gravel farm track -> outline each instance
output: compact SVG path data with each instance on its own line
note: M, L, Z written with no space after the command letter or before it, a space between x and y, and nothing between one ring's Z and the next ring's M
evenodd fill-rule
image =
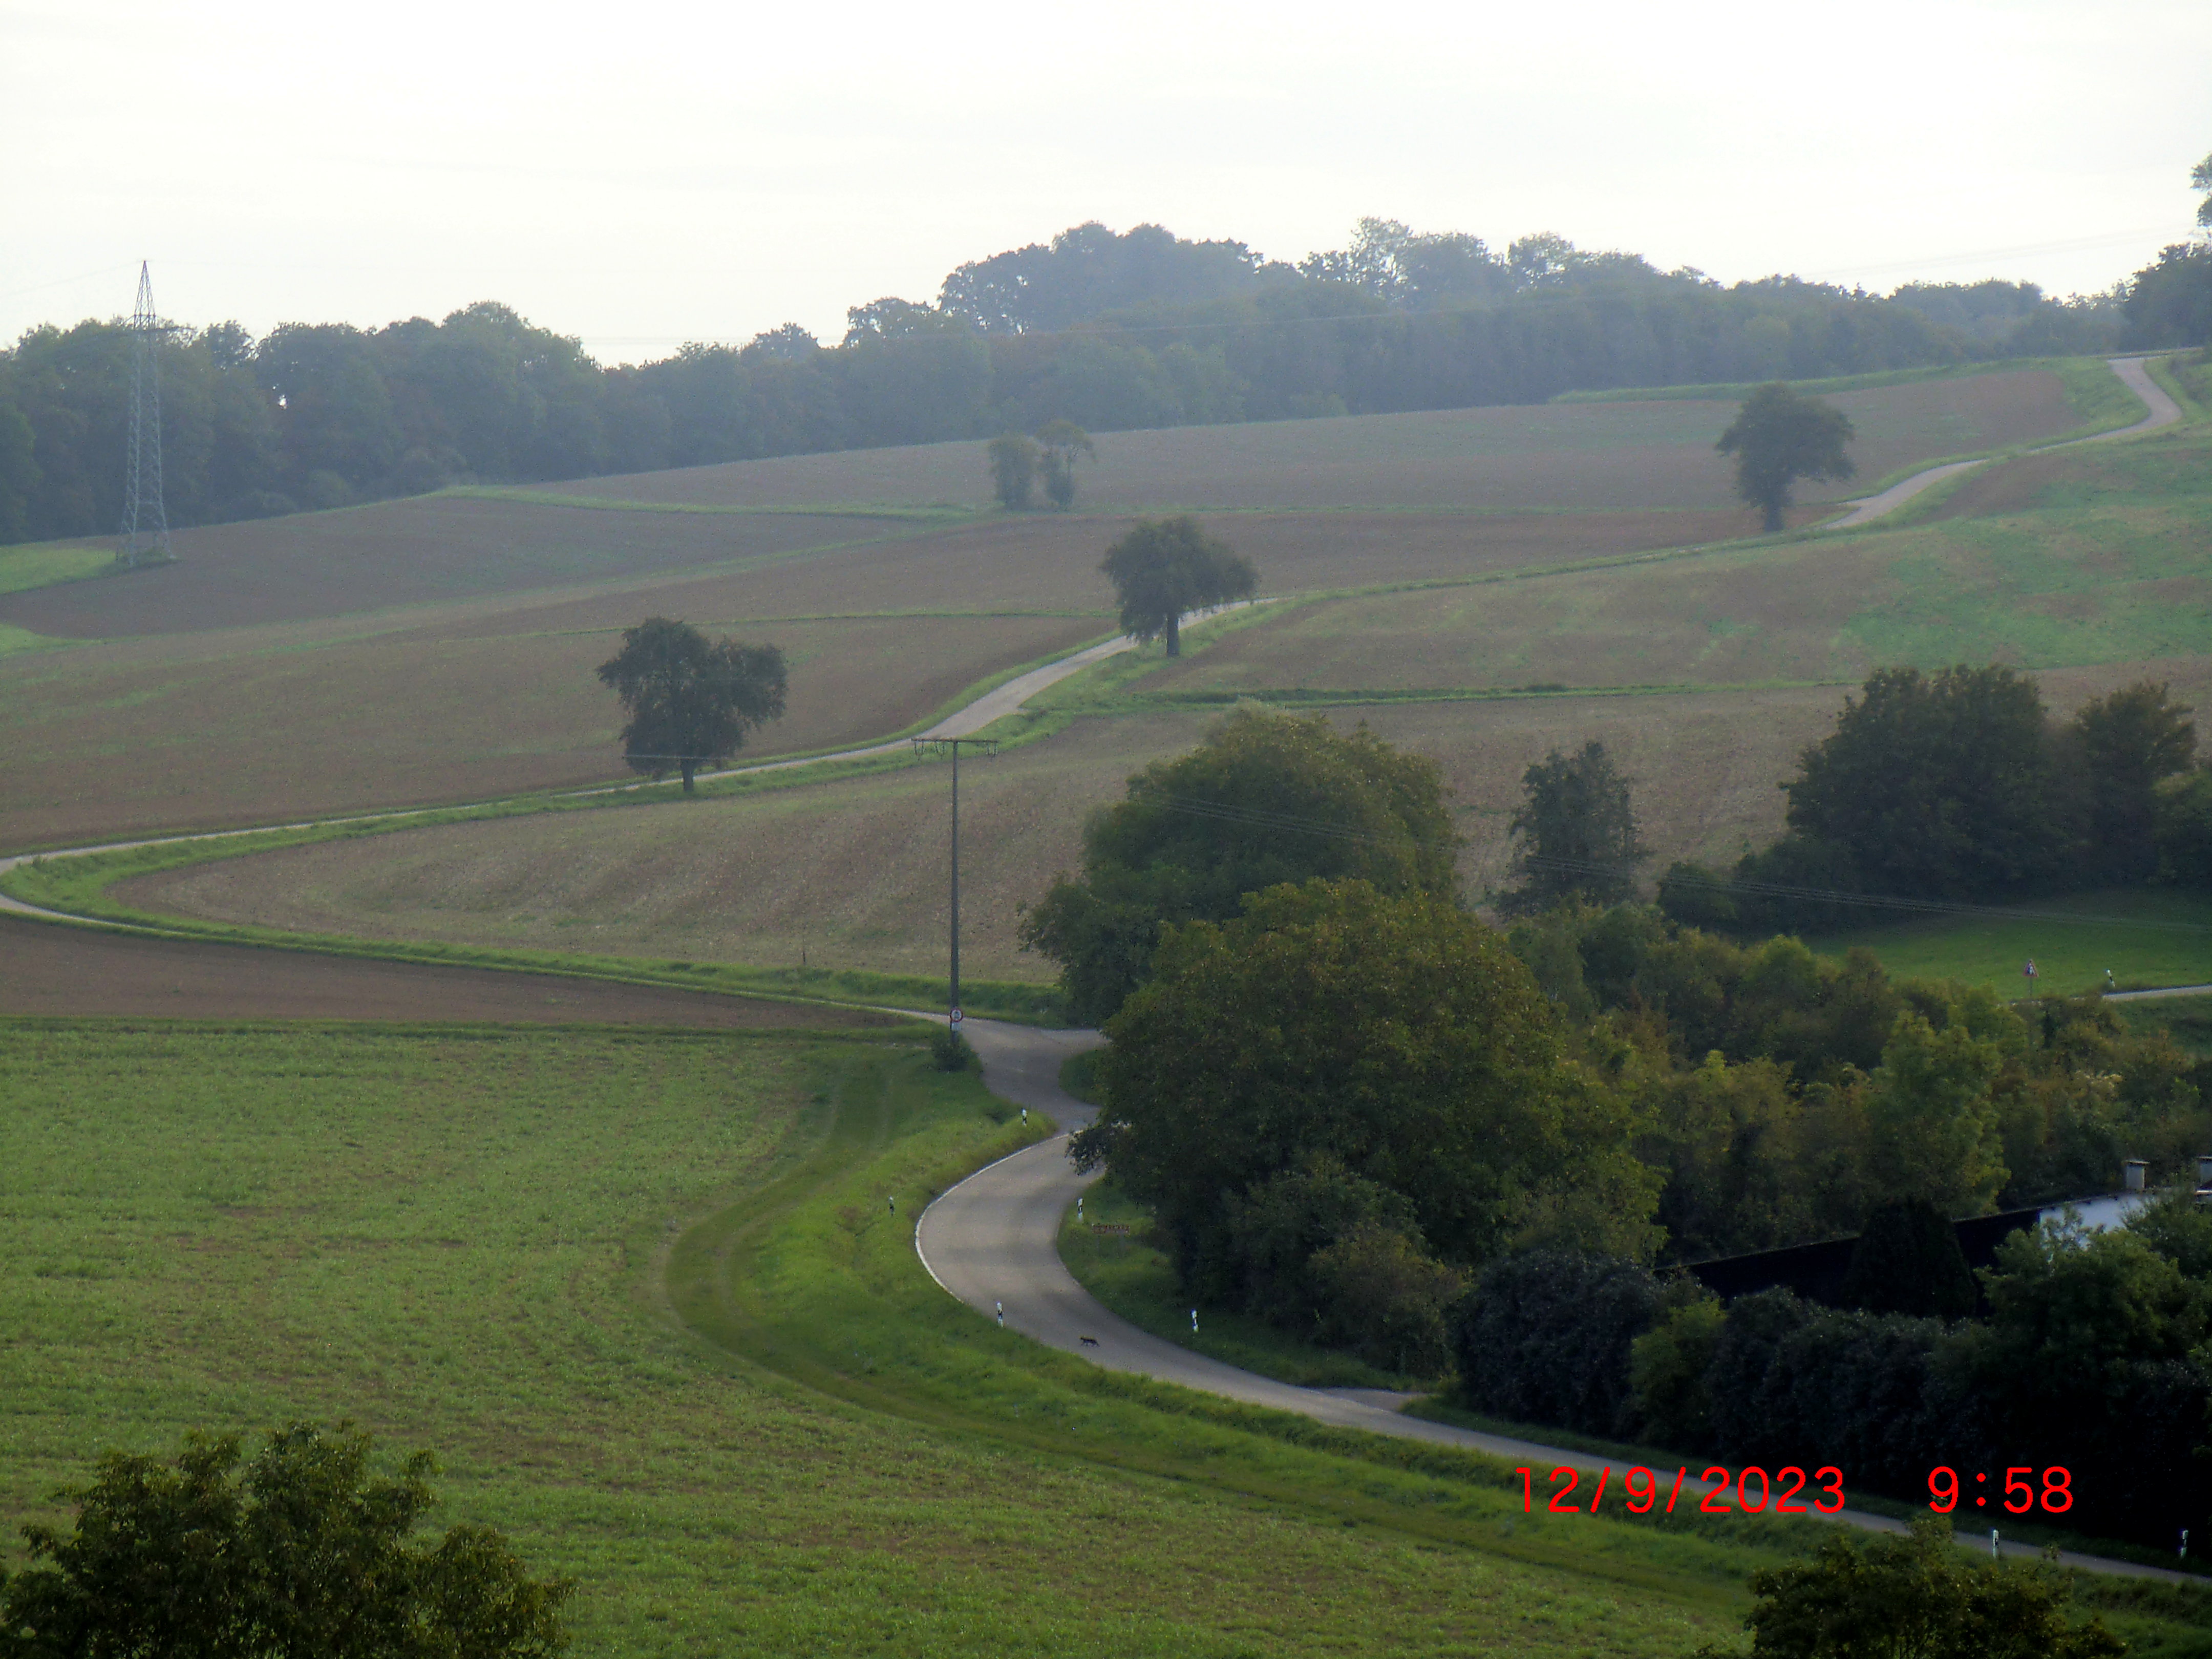
M896 1012L789 1004L559 975L423 965L216 944L112 923L93 926L0 895L0 1015L21 1016L634 1024L720 1028L883 1024ZM1065 1058L1098 1042L1097 1033L1049 1031L979 1019L966 1027L984 1062L986 1085L1005 1101L1047 1114L1061 1133L976 1172L938 1198L916 1222L915 1250L933 1279L981 1317L1003 1313L1009 1328L1097 1364L1342 1426L1464 1447L1516 1462L1595 1470L1602 1460L1570 1451L1402 1415L1403 1398L1376 1391L1297 1389L1211 1360L1129 1326L1085 1293L1060 1261L1055 1242L1061 1218L1087 1182L1066 1157L1066 1132L1089 1121L1093 1111L1061 1091L1057 1075ZM1019 708L1030 696L1134 643L1123 637L1075 653L1003 685L932 727L933 735L969 735ZM1829 528L1865 523L1960 469L1935 467L1860 503ZM2180 413L2133 358L2112 366L2151 410L2133 433L2177 421ZM2066 1554L2063 1562L2090 1571L2191 1583L2197 1577L2101 1558ZM904 739L736 771L807 765L903 748ZM1863 1528L1897 1533L1900 1522L1848 1510L1840 1519ZM44 854L48 859L100 849L82 847ZM2006 1552L2030 1557L2038 1552L2015 1542ZM0 874L21 860L0 858Z

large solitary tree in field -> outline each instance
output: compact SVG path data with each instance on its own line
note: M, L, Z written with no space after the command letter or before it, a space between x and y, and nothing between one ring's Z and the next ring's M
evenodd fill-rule
M1722 453L1737 456L1736 489L1741 500L1763 512L1765 532L1783 530L1792 485L1800 478L1849 479L1856 471L1844 447L1854 434L1850 421L1839 409L1777 382L1759 387L1747 398L1716 447Z
M691 793L697 769L724 761L741 748L747 732L784 714L787 673L782 653L775 645L747 645L728 638L712 643L698 629L681 622L657 617L624 632L622 651L596 670L602 682L616 690L631 720L621 734L630 769L658 778L679 770L685 793Z
M1164 638L1169 657L1180 655L1180 621L1187 612L1251 597L1256 588L1256 572L1250 562L1203 531L1194 518L1181 515L1161 520L1140 520L1133 529L1110 547L1100 566L1116 588L1121 628L1140 641Z
M91 1486L70 1494L79 1511L70 1533L37 1523L22 1529L35 1565L12 1577L0 1572L0 1653L58 1659L157 1655L185 1659L542 1659L567 1645L557 1613L573 1588L565 1581L533 1581L498 1532L456 1525L434 1543L409 1539L434 1497L425 1480L433 1466L426 1451L408 1458L396 1480L371 1473L371 1437L349 1428L295 1424L275 1431L258 1455L244 1460L238 1437L189 1438L174 1460L107 1453Z

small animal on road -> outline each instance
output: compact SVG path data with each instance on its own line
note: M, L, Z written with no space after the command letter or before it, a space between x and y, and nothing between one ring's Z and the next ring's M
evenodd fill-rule
M1084 1335L1079 1337L1079 1341L1082 1346L1098 1346L1099 1343L1097 1339L1092 1336Z

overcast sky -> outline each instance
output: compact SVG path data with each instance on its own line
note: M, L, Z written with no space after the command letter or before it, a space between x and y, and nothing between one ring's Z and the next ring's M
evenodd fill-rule
M2105 288L2191 230L2190 167L2212 147L2212 7L2203 0L1864 0L1850 6L1716 3L1433 6L975 3L798 5L317 0L0 0L0 339L36 323L128 313L139 258L150 258L161 310L181 321L388 320L495 297L614 362L662 356L685 338L740 338L792 319L834 341L848 306L889 294L929 299L949 268L1094 217L1118 228L1152 220L1188 237L1233 236L1282 259L1343 243L1363 213L1505 241L1539 228L1731 280L1781 270L1885 289L1907 279L2028 278L2059 293Z

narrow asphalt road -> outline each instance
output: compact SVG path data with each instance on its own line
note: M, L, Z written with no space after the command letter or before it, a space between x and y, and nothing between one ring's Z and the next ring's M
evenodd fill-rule
M1340 1426L1471 1449L1532 1468L1539 1483L1558 1466L1594 1473L1609 1462L1602 1457L1405 1416L1395 1408L1403 1399L1376 1390L1304 1389L1235 1368L1144 1332L1110 1312L1076 1283L1059 1256L1056 1237L1066 1212L1095 1177L1078 1174L1067 1155L1068 1132L1089 1125L1097 1113L1061 1090L1058 1074L1066 1058L1102 1043L1094 1031L1048 1030L971 1018L962 1028L983 1062L986 1084L999 1097L1048 1117L1064 1131L976 1172L928 1205L916 1224L915 1247L922 1263L939 1285L983 1317L1002 1318L1006 1328L1102 1366ZM2068 1553L2063 1564L2103 1573L2203 1584L2203 1579L2164 1569ZM1864 1530L1903 1533L1899 1521L1848 1508L1833 1518ZM2028 1546L2010 1543L2003 1553L2027 1559L2041 1553ZM1713 1486L1688 1479L1681 1491L1701 1497ZM1987 1546L1969 1534L1960 1541L1977 1550Z
M2143 419L2129 427L2029 450L2030 454L2086 444L2107 441L2154 429L2179 422L2183 415L2173 399L2150 377L2146 366L2148 357L2108 358L2108 365L2127 387L2142 399L2148 412ZM1850 512L1819 527L1829 531L1857 527L1883 516L1948 477L1986 464L1993 457L1944 464L1915 474L1875 495L1847 503Z

